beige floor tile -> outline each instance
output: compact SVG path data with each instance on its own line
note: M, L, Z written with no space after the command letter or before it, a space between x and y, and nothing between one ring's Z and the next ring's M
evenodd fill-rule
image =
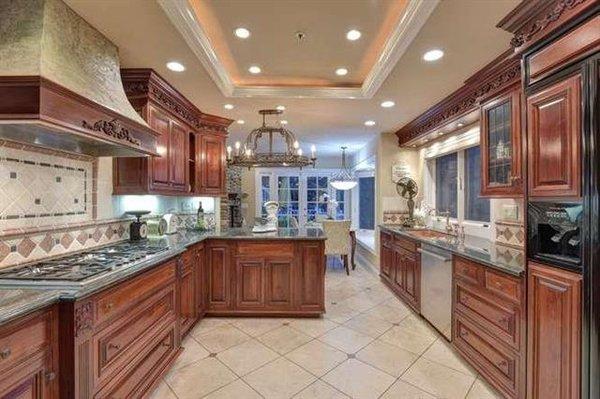
M177 399L177 397L174 393L166 383L166 382L162 381L148 398L149 399Z
M371 342L373 338L367 335L343 326L340 326L328 332L318 339L346 353L351 354L355 353Z
M165 378L166 382L175 393L179 399L196 399L201 397L236 380L237 376L218 360L215 358L210 357L196 362L176 370L172 370Z
M419 388L436 396L452 399L464 399L475 379L474 377L459 372L455 370L430 361L421 357L409 369L406 373L402 375L401 379Z
M424 391L405 382L401 380L398 380L382 395L380 399L435 399L435 397Z
M251 338L251 337L235 327L229 324L228 324L210 330L194 337L201 345L211 352L217 353L246 341Z
M244 381L257 391L267 399L272 399L289 398L302 390L317 379L313 375L286 359L280 358L262 367L243 377Z
M308 387L295 396L294 395L294 399L350 399L348 396L342 393L331 386L322 381L318 380L312 384Z
M274 318L239 318L231 323L247 334L254 337L261 335L267 332L282 326L286 322L290 321L286 319Z
M466 399L501 399L502 395L497 392L486 382L478 378L473 385L467 395Z
M243 376L280 356L275 352L259 342L253 339L251 339L228 349L218 354L217 358L221 361L238 375Z
M313 374L319 377L347 359L347 354L317 340L314 340L294 350L286 355L287 358Z
M410 310L381 304L372 309L366 312L366 313L379 318L386 321L390 323L399 323L410 314Z
M268 332L256 338L270 348L281 354L285 354L306 343L312 340L312 338L301 332L288 326L284 326Z
M443 338L439 338L428 350L423 353L423 357L434 362L438 363L469 375L475 376L477 375L476 371L469 366L461 357L459 354L454 351L448 342L446 342Z
M364 348L356 354L356 358L377 368L393 376L398 377L408 369L410 365L414 363L418 356L415 354L399 347L379 340L376 340Z
M199 360L207 357L210 353L193 338L192 336L188 335L182 343L183 352L179 356L171 369L177 369Z
M351 285L342 283L343 284L338 284L326 290L325 297L327 305L333 302L340 302L356 294L361 291L360 289L355 287Z
M338 324L332 321L325 318L299 318L291 321L289 326L305 334L315 338L324 334L328 331L338 326Z
M417 315L412 314L399 322L399 326L408 330L416 334L427 336L434 338L441 338L441 335L422 318Z
M350 297L339 302L340 305L344 305L359 312L363 312L376 306L377 304L370 299L366 297L360 293Z
M366 364L355 359L349 359L322 377L322 379L336 388L354 399L374 399L379 397L395 380L395 378Z
M199 321L189 334L195 337L198 335L219 327L224 326L230 324L226 319L220 318L207 317Z
M242 380L238 379L230 384L223 387L219 389L204 397L204 399L261 399L262 397Z
M399 347L419 355L420 355L437 339L428 335L419 335L404 327L394 326L378 338L380 340Z
M324 316L326 318L340 324L344 323L357 315L361 312L347 305L340 303L334 304L336 305L326 304L326 312Z
M382 319L377 317L370 314L361 314L354 317L343 325L352 329L376 338L385 332L392 327L392 324Z

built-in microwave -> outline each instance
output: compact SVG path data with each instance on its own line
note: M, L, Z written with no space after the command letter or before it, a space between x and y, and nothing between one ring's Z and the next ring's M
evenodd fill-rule
M530 202L528 206L528 256L533 259L572 270L580 271L582 267L582 246L583 206L582 202L566 203Z

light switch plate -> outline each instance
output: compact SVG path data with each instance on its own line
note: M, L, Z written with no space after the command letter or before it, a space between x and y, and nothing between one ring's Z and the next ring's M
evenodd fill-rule
M503 219L512 220L518 220L519 214L518 209L519 209L518 205L514 204L505 204L502 209L503 215Z

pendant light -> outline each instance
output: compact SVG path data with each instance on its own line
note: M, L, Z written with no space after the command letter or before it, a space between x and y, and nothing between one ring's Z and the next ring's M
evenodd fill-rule
M332 187L338 190L349 190L355 187L358 182L351 170L346 166L346 156L345 151L348 147L342 146L342 166L339 172L338 172L330 179L330 183Z

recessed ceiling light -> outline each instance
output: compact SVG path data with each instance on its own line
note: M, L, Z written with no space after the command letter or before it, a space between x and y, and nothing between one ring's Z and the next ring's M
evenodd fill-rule
M245 122L246 121L239 119L241 120L237 120L237 123L240 124L244 124Z
M347 75L348 71L348 69L344 68L339 68L335 70L336 75L341 76Z
M230 110L234 108L234 105L232 104L225 104L224 107L225 109Z
M395 102L390 100L385 100L387 101L383 101L380 105L382 106L380 107L388 108L393 107L395 104Z
M289 124L288 123L288 121L286 120L282 120L281 119L280 124L285 125Z
M360 31L353 29L349 31L348 31L346 35L346 36L348 40L353 41L358 40L361 36L362 35Z
M377 123L376 122L372 120L368 120L364 122L364 125L367 126L373 126Z
M459 128L464 126L464 123L460 122L456 125L459 127Z
M172 71L179 72L183 72L185 69L184 65L180 63L175 61L171 61L166 64L167 68Z
M442 131L438 132L439 137L440 136L444 134L444 132L440 132Z
M236 28L234 32L237 37L243 39L245 39L249 37L250 36L250 32L248 29L241 27L237 28Z
M280 111L284 111L286 108L286 107L282 105L279 105L275 108Z
M433 49L424 53L423 58L426 61L430 61L428 62L435 61L441 59L444 55L443 51L439 49Z
M257 74L261 73L261 68L258 66L254 65L249 67L248 71L253 74Z

